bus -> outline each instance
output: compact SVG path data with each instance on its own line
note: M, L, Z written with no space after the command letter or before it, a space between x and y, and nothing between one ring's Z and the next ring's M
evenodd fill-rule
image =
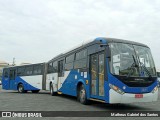
M148 102L157 101L158 97L158 88L156 72L155 66L150 49L147 45L141 43L119 39L99 37L89 42L79 45L79 46L57 56L47 62L46 81L46 90L50 90L50 93L52 96L57 94L65 94L67 95L76 96L79 102L83 104L88 104L90 100L113 104L122 103L144 102Z
M7 90L18 90L19 93L26 93L28 91L32 91L33 93L37 93L41 90L43 89L45 80L44 69L45 64L43 63L40 63L36 64L32 64L28 65L16 66L8 67L3 69L2 82L2 89Z
M157 74L159 86L160 88L160 70L158 68L157 73Z
M6 90L17 90L21 93L26 93L27 91L31 91L35 94L41 90L45 90L49 91L52 96L59 94L64 94L68 95L75 96L80 103L87 104L91 101L89 100L112 104L123 103L144 102L148 102L157 101L158 97L158 83L156 71L155 66L151 52L149 47L144 44L131 41L124 40L111 38L106 38L100 37L93 40L89 41L56 56L52 59L45 63L27 65L4 68L2 78L2 88Z

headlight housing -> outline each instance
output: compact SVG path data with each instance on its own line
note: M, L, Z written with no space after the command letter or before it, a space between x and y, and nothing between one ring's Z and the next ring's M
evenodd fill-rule
M111 84L109 84L110 88L117 92L118 93L122 95L125 93L125 92L116 86Z
M156 86L152 91L152 93L154 93L158 90L158 86Z

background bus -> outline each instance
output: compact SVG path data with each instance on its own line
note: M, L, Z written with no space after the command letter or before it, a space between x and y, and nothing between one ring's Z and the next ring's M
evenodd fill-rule
M157 70L157 74L159 86L160 88L160 70Z
M97 38L97 39L82 45L65 53L58 55L60 56L55 57L47 63L48 67L47 69L46 82L46 90L50 90L51 95L55 95L57 92L73 96L77 96L78 100L83 104L87 104L89 100L93 100L102 102L107 103L121 103L144 102L148 102L157 101L158 97L157 77L154 62L149 47L143 44L135 42L117 39L107 38Z
M44 73L44 63L39 63L41 64L35 64L20 66L11 67L5 68L3 69L2 84L2 88L6 90L18 90L18 92L23 93L27 92L28 91L33 91L31 92L35 93L39 92L39 90L43 89L43 85L45 84Z

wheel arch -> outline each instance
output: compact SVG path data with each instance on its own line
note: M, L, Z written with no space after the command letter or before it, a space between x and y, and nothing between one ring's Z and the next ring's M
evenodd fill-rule
M24 86L22 82L19 82L17 85L17 91L20 84L22 84L24 88Z
M78 91L79 91L81 85L85 85L84 86L86 90L86 85L84 81L83 80L79 80L77 83L76 88L76 97L78 95Z

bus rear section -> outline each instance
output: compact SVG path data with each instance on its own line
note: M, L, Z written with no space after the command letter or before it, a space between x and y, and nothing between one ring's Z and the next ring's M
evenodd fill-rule
M36 93L42 90L44 81L44 63L39 63L41 64L33 64L29 65L19 66L4 68L3 72L2 81L2 89L9 90L18 90L18 92L23 93L27 92L28 91L33 91L31 92Z

